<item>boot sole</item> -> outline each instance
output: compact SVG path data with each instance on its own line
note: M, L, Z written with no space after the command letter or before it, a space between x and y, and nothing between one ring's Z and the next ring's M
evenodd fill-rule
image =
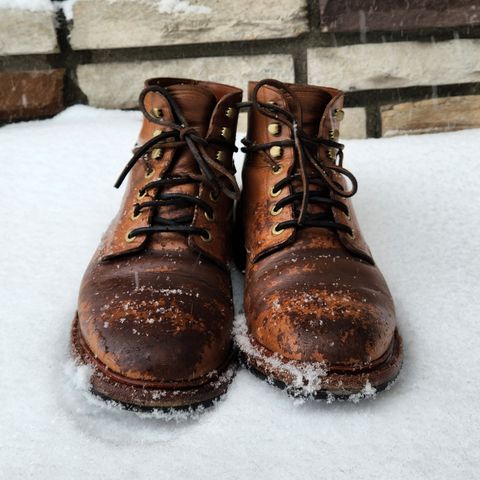
M224 364L217 370L205 376L190 382L174 383L168 385L145 381L137 381L123 376L112 371L95 357L85 342L79 328L77 314L73 322L71 332L71 347L72 355L79 364L89 365L93 370L90 381L92 393L106 400L112 400L131 410L151 411L156 410L191 410L212 406L215 401L225 394L236 372L237 364L233 348Z
M403 359L403 346L402 339L396 329L394 337L386 353L369 368L345 371L328 369L321 362L304 362L287 359L271 351L260 344L247 333L240 347L240 358L243 365L256 376L278 388L286 390L290 396L323 400L337 399L342 400L358 400L365 397L369 397L390 387L393 383L401 370Z

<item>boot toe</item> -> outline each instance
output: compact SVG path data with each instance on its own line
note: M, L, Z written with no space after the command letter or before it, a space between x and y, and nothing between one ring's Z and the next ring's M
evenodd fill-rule
M132 380L165 383L171 383L194 380L207 375L222 365L230 354L231 342L232 305L228 296L223 296L219 291L192 279L188 281L183 277L171 273L167 275L160 274L142 275L141 284L132 289L131 275L116 276L115 282L108 278L102 283L97 280L83 285L79 305L79 324L82 337L95 358L113 372ZM82 302L81 298L88 298L89 302Z
M344 274L340 283L338 278L330 279L315 272L310 276L307 269L293 269L281 264L271 273L263 273L263 294L248 296L246 310L252 312L248 319L250 333L258 342L271 351L293 360L323 362L332 368L361 368L370 364L381 357L388 349L394 336L395 318L393 303L383 278L378 277L377 270L359 261L359 271L350 268L351 276ZM363 285L357 281L358 275L365 280ZM342 271L337 265L334 271L338 273ZM369 275L361 275L363 269ZM376 273L376 278L372 278L372 272Z
M362 292L350 292L339 297L337 293L327 289L311 289L301 293L285 290L265 297L265 303L269 304L258 318L258 323L254 329L254 335L259 342L272 351L294 360L325 362L332 366L355 366L366 365L381 357L388 348L393 337L393 331L388 312L376 305L362 301Z

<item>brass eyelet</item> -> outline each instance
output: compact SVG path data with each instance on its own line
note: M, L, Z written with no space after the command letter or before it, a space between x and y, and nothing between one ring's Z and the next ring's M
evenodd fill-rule
M146 179L150 178L154 175L155 171L156 170L152 169L148 172L145 172L144 177Z
M225 139L227 140L230 139L231 135L231 130L227 127L222 127L221 130L221 136Z
M232 119L235 118L236 114L236 110L234 108L230 107L228 107L225 112L225 114L228 118Z
M282 147L275 145L276 146L272 146L269 151L271 157L274 158L279 158L282 156L283 152Z
M337 150L334 148L329 148L328 151L328 158L331 160L336 160L337 156Z
M334 111L334 115L333 115L339 122L343 120L344 118L344 111L341 109L335 109Z
M210 242L212 239L211 233L207 230L206 231L206 235L202 234L200 235L201 239L205 242Z
M216 160L221 163L224 163L226 158L226 155L224 151L220 150L216 152Z
M270 123L267 128L269 133L274 136L279 136L281 132L281 127L279 123Z
M215 219L215 215L213 211L211 217L205 210L204 215L205 217L208 221L213 222Z
M269 192L269 193L271 197L276 197L280 195L282 190L280 188L279 190L275 192L275 186L272 186Z
M339 139L340 135L340 133L338 129L330 129L328 135L329 135L329 139L332 140L336 141Z
M147 192L145 190L142 194L140 190L137 193L137 199L142 199L146 196Z
M141 216L141 212L139 209L138 213L135 213L135 208L134 208L131 215L131 219L134 220L135 220Z
M279 164L276 165L272 167L272 172L274 175L278 175L282 172L283 168L283 166Z
M152 135L152 138L157 136L163 133L163 130L159 129L158 129L154 130L154 131Z
M130 233L132 232L127 232L127 234L125 236L125 240L127 243L131 243L131 242L135 241L136 237L137 236L130 236Z
M348 221L351 221L351 217L350 212L347 213L343 212L345 217Z
M163 117L163 113L162 109L161 109L157 107L153 107L151 110L151 115L156 118L159 118Z
M279 224L275 224L272 228L272 230L271 230L273 235L279 235L283 233L284 231L284 229L277 229L278 225Z
M155 160L158 160L162 158L163 156L163 149L159 148L156 148L151 151L151 158Z
M276 205L273 205L270 209L270 213L272 216L276 216L280 214L283 210L283 207L278 209L276 209Z
M218 200L218 196L215 196L210 190L209 195L209 197L212 202L216 203Z
M346 234L353 240L356 238L355 231L351 230L353 231Z

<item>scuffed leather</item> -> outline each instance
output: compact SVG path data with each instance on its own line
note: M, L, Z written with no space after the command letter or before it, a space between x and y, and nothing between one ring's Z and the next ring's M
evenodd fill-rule
M78 299L78 323L83 341L99 362L112 372L132 381L153 382L171 388L180 388L194 381L205 381L213 371L223 365L232 352L232 337L233 309L230 276L227 263L231 255L229 241L231 237L233 201L223 194L213 203L206 188L193 184L175 186L175 191L199 196L212 205L215 212L215 221L209 221L195 208L193 224L207 228L212 233L212 241L204 244L193 235L187 236L177 233L155 233L148 236L140 235L130 244L124 238L132 229L149 225L151 220L150 208L135 219L131 218L138 191L148 182L160 177L172 166L176 174L192 172L195 165L190 152L183 147L166 149L160 160L148 159L156 174L148 179L145 178L146 168L140 160L132 170L120 210L108 229L83 278ZM159 84L168 87L190 125L201 135L212 137L219 135L220 128L227 125L235 136L237 117L231 119L225 116L225 109L241 101L242 91L226 85L182 79L150 79L146 85ZM147 108L161 107L165 119L172 119L172 113L166 101L159 94L149 93L145 99ZM158 126L145 119L137 143L140 145L151 138ZM179 215L179 210L166 208L161 215ZM226 155L225 166L232 169L232 153Z
M78 305L78 316L81 333L89 348L101 363L114 372L131 379L169 383L180 383L204 376L222 364L231 349L231 334L233 310L229 273L191 251L185 250L180 252L166 251L145 251L140 255L113 258L107 262L101 261L98 252L91 261L82 281Z
M352 227L355 237L322 228L303 228L294 233L292 228L275 237L271 230L275 224L291 218L292 210L285 208L281 215L272 216L269 212L272 206L289 191L271 199L268 191L281 179L290 173L293 166L293 153L289 147L279 161L284 168L280 174L276 176L260 152L250 153L244 165L241 208L246 250L245 311L250 335L260 344L283 358L308 362L322 362L330 369L345 371L367 368L379 361L391 345L395 330L395 309L388 287L380 271L375 265L361 232L350 200L334 196L349 207L349 216L333 209L336 221ZM300 99L305 133L329 139L329 130L342 129L333 112L343 107L343 94L334 89L304 85L288 85ZM250 116L248 137L258 143L272 141L267 132L267 125L271 120L254 111ZM272 88L261 87L262 102L274 101L284 108L289 105L289 98ZM329 163L327 148L321 147L321 159ZM291 132L282 132L282 136L273 139L288 138ZM344 160L348 166L348 148ZM253 90L254 84L249 84L249 90ZM326 208L321 205L310 208Z

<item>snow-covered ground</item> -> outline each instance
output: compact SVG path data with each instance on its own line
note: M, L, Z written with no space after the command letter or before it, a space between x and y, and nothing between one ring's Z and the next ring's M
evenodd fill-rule
M0 428L0 479L187 479L424 479L478 478L480 467L480 240L479 210L480 206L480 131L347 142L346 164L358 177L360 188L354 201L366 236L396 299L399 326L405 342L405 364L397 384L388 392L357 404L349 402L296 404L290 397L241 370L224 400L203 414L187 420L174 421L123 411L92 398L85 390L86 370L74 368L68 357L68 338L80 279L105 227L118 207L121 193L111 187L128 158L139 127L140 113L104 111L78 105L49 120L15 124L0 128L1 191L0 280L0 377L1 391ZM237 311L241 310L241 295L237 295Z

